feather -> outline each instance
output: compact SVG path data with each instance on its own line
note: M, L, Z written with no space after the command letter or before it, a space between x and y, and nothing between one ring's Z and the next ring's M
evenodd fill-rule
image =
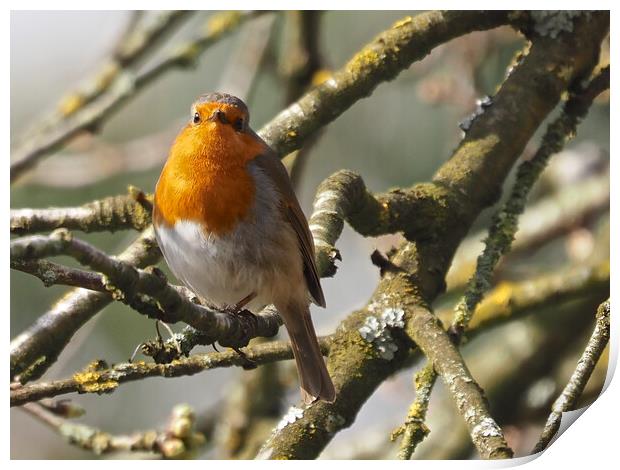
M252 160L272 179L276 188L282 196L282 203L281 207L284 217L290 224L297 236L304 266L304 274L308 290L314 302L321 307L325 307L325 299L320 282L320 278L316 265L314 243L307 221L300 206L295 194L285 167L275 153L265 144L265 151Z

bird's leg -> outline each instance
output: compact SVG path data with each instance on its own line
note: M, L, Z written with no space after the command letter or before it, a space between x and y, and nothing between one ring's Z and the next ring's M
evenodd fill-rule
M225 306L221 309L223 312L235 315L241 315L248 316L254 319L255 315L253 313L243 308L254 299L258 295L254 292L252 292L237 303L231 306L229 305Z
M232 306L225 306L222 310L228 314L249 317L250 320L255 320L257 316L245 308L243 308L255 298L257 294L253 292L248 295L242 299L236 304ZM245 363L241 366L245 369L253 369L257 367L256 363L247 357L247 356L241 349L236 347L231 347L235 352L241 356Z
M244 363L241 365L243 369L248 370L254 369L258 367L257 366L256 362L249 358L241 349L236 347L232 347L231 349L232 349L243 359Z

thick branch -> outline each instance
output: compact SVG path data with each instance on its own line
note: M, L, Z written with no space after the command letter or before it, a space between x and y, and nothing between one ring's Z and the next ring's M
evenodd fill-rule
M577 125L587 113L595 97L609 87L609 66L591 81L588 87L571 96L559 117L549 125L539 148L533 158L522 163L519 167L513 188L506 202L493 218L485 244L485 249L478 258L476 272L469 282L467 290L461 301L455 308L454 331L460 337L470 320L475 307L480 301L491 283L493 272L501 256L509 251L518 228L518 216L523 213L530 192L538 178L546 166L550 157L561 150L567 141L575 135Z
M260 457L275 458L315 458L337 431L349 425L366 399L385 378L403 365L405 355L400 352L409 348L411 343L396 335L390 350L397 349L392 360L382 356L360 336L359 330L369 316L377 317L401 310L406 332L432 359L441 359L435 342L420 332L436 334L447 349L452 345L426 307L444 288L443 279L456 248L481 210L497 200L504 179L535 130L558 102L562 93L573 81L587 75L596 62L600 43L608 27L608 14L594 13L577 19L573 34L564 34L558 39L538 38L523 61L517 65L493 99L493 105L477 118L451 159L439 169L428 190L436 188L443 211L437 226L427 219L429 233L417 243L407 243L390 260L394 266L383 279L366 308L351 315L338 329L327 365L337 388L337 398L334 404L319 402L304 410L301 418L277 430L262 450ZM486 408L475 385L462 380L468 376L460 361L447 367L438 363L438 368L463 413L468 408L460 397L454 395L461 384L469 391L478 411ZM505 456L509 453L494 429L487 431L483 413L476 413L468 422L471 432L479 434L487 444L499 444L478 449L486 456ZM280 118L300 119L304 113L293 114L284 112ZM453 381L449 374L455 372L460 376ZM280 152L288 151L286 140Z
M605 80L601 80L597 76L582 93L571 96L559 118L550 124L534 157L520 165L514 185L507 200L494 216L485 243L485 248L478 258L475 273L470 280L465 293L455 308L454 319L450 328L453 342L459 344L463 334L470 322L475 309L491 285L494 270L502 255L510 250L515 235L518 229L518 217L524 210L529 193L545 167L551 155L558 152L575 133L578 121L585 116L593 100L605 86ZM416 378L416 398L409 411L404 430L398 430L404 433L400 454L402 458L409 459L418 443L426 436L423 425L432 391L439 370L434 360L430 362ZM478 423L487 434L497 426L488 416ZM438 355L441 361L452 361L449 357ZM472 439L477 448L476 440L478 436L472 434ZM596 93L591 92L591 88L596 88ZM609 83L607 72L607 88Z
M402 71L408 68L412 63L425 57L435 47L456 37L475 31L491 29L508 22L509 13L505 11L490 12L470 11L462 11L440 12L434 11L411 17L406 17L381 34L357 54L340 70L334 73L332 77L312 90L279 114L268 124L259 133L274 150L283 156L301 147L306 139L336 118L360 99L369 96L380 83L394 79Z

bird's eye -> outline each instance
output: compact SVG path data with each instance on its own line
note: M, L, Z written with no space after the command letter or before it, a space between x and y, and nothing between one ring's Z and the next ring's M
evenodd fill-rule
M196 124L200 123L201 119L200 114L197 112L195 112L193 118L193 123Z
M234 129L237 131L243 131L244 129L244 120L243 118L239 118L234 121Z

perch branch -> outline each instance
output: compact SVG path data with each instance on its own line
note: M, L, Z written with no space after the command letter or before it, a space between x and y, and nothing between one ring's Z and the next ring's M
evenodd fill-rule
M267 314L251 316L222 313L192 302L167 283L166 277L158 269L140 270L130 264L110 257L106 253L83 241L76 239L65 229L59 229L48 236L36 235L13 240L11 244L11 260L15 262L65 254L74 258L79 262L105 275L105 286L115 299L121 300L141 312L167 323L184 322L199 330L202 334L211 338L211 343L217 341L224 346L243 347L252 337L259 336L269 337L276 334L281 323L279 316L274 310Z
M537 453L543 451L549 444L559 429L563 412L571 411L577 400L581 395L598 361L610 338L610 304L609 299L599 306L596 315L596 325L591 337L568 383L556 401L552 404L552 411L547 420L540 438L532 452Z

